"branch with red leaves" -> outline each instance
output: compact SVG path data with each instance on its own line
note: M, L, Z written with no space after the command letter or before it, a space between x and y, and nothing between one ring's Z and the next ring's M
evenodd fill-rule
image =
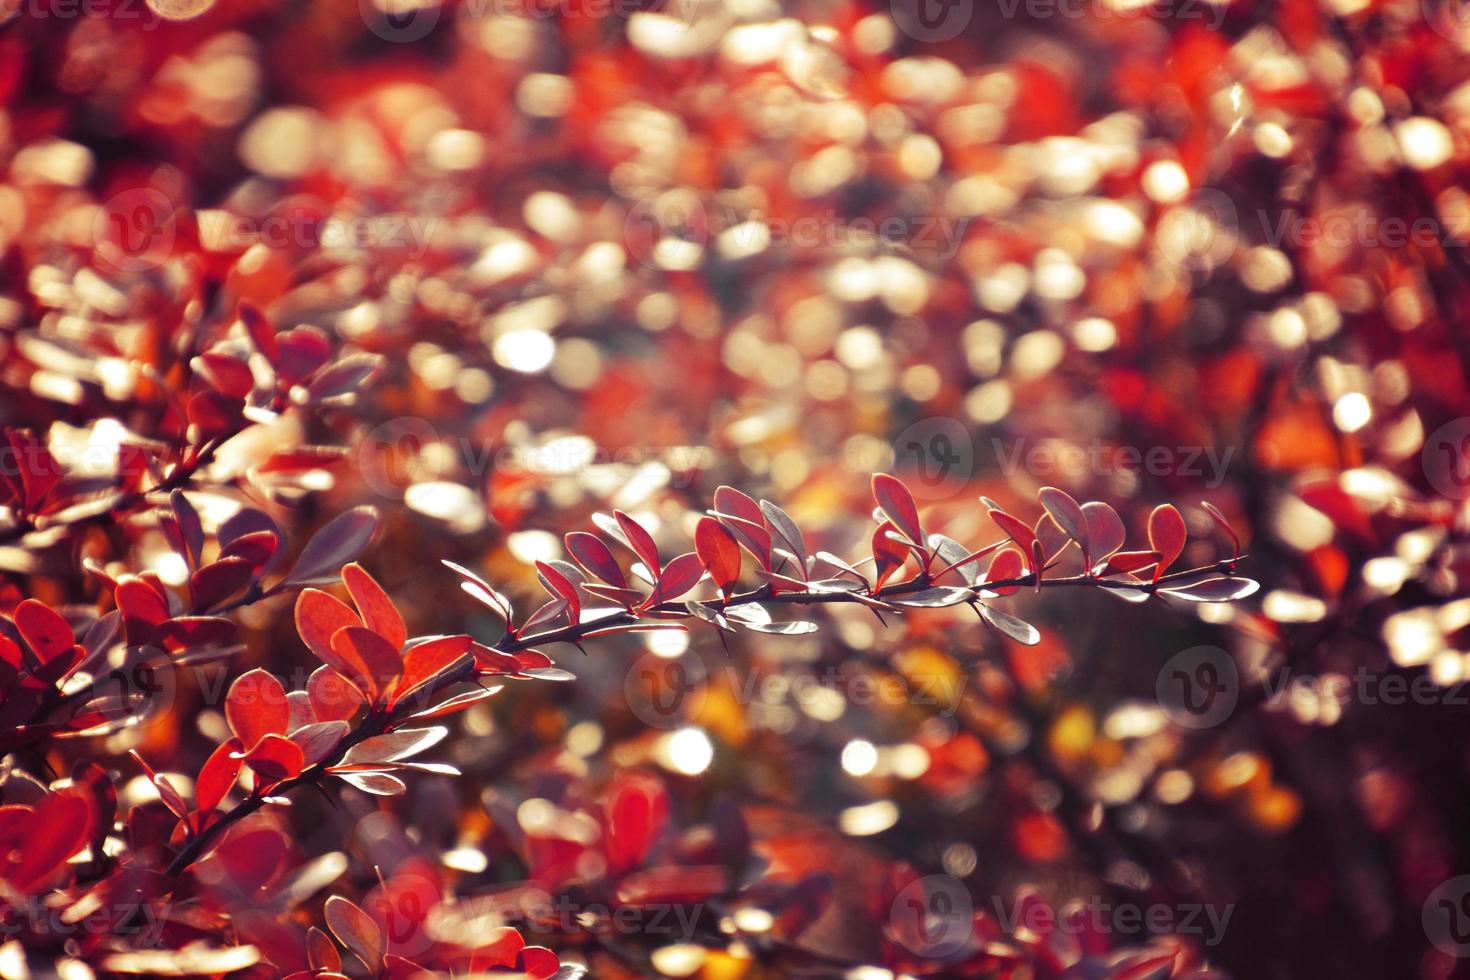
M252 426L268 423L293 407L316 407L343 404L384 369L382 356L360 352L337 357L326 333L312 326L298 326L281 332L250 303L240 303L237 313L240 335L220 340L186 361L186 381L182 392L151 368L145 373L164 403L159 439L128 438L118 448L113 477L99 484L96 478L71 474L41 437L23 428L0 428L0 517L8 516L8 524L0 524L0 544L29 544L32 533L63 535L98 522L123 519L155 498L185 489L213 460L220 446ZM278 474L321 465L324 450L314 447L308 450L284 451L260 468L261 474Z
M317 588L303 591L296 604L296 626L303 641L323 662L301 691L288 692L274 676L256 669L236 679L226 697L226 716L234 736L211 755L199 775L193 808L161 777L151 776L178 819L185 842L166 868L175 877L204 855L224 830L296 788L335 777L368 793L394 796L406 790L399 774L415 771L454 773L452 767L408 761L443 740L443 726L413 727L470 707L499 690L485 688L436 700L453 686L495 678L571 679L537 648L627 632L688 627L668 620L694 618L722 630L802 635L819 629L814 622L773 620L767 607L855 602L881 614L968 604L989 625L1022 644L1038 642L1036 628L992 604L1024 588L1095 587L1134 602L1161 595L1197 602L1228 602L1254 593L1257 583L1236 575L1239 541L1219 513L1206 507L1233 543L1231 557L1206 566L1169 571L1187 542L1186 524L1176 508L1164 504L1149 515L1147 550L1123 551L1127 534L1115 510L1101 502L1081 503L1051 487L1039 494L1043 512L1032 525L983 500L1005 539L973 551L942 535L925 535L916 502L900 480L882 473L873 479L877 527L872 538L873 578L828 552L808 555L803 532L780 507L725 486L716 491L713 509L696 524L695 550L665 561L651 533L622 511L593 518L599 529L634 558L627 573L606 539L588 532L570 532L564 543L577 564L559 560L535 563L549 600L516 625L511 603L479 575L449 562L464 591L506 620L505 634L492 645L465 635L409 638L402 616L382 588L360 565L348 564L340 575L353 607ZM251 795L225 812L217 810L245 766L255 775ZM745 554L764 584L737 592ZM1080 573L1049 575L1072 549L1081 557ZM706 577L717 594L710 598L685 599Z

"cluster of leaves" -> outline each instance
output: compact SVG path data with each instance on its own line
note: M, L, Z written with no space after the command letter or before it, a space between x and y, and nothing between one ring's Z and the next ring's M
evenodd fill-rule
M28 4L0 19L0 747L6 751L7 926L35 899L61 921L10 931L38 974L60 958L132 974L368 970L548 967L517 932L466 931L439 949L392 944L378 877L417 873L421 909L536 879L539 801L554 801L579 858L619 830L604 814L632 767L668 771L664 737L616 694L640 646L684 686L705 649L673 632L708 625L754 682L964 682L940 707L770 704L711 672L676 719L709 735L716 757L701 779L664 779L670 814L635 872L710 862L700 842L735 834L707 797L730 793L768 863L705 886L702 908L743 894L780 927L701 930L709 974L840 972L859 962L914 974L1204 973L1187 938L1118 950L1120 936L1017 934L978 912L975 931L996 959L915 957L889 912L911 873L951 873L978 897L1038 884L1027 903L1116 889L1135 901L1239 902L1241 914L1211 959L1245 974L1449 975L1455 962L1426 943L1419 911L1435 887L1470 866L1460 827L1467 728L1453 707L1466 667L1470 518L1463 491L1470 276L1463 249L1464 24L1445 3L1175 6L1146 17L1062 16L1051 6L951 5L970 25L951 40L921 44L902 5L788 3L770 16L721 6L529 18L475 4L427 5L419 44L370 11L196 2L148 6L203 15L166 24L115 4L84 12ZM1195 642L1227 646L1241 673L1241 707L1216 729L1181 734L1154 705L1157 665ZM369 535L359 503L383 503L372 566L422 638L400 641L347 590L306 646L290 629L294 593L335 581ZM220 224L387 215L432 219L418 255L390 243L218 236ZM924 513L883 480L873 523L861 483L943 416L974 440L943 446L944 479L923 482ZM457 696L472 698L437 749L465 775L385 752L353 771L345 756ZM650 972L642 944L555 923L544 941L616 978ZM972 446L1089 448L1104 462L1086 474L989 469ZM1431 221L1437 240L1394 244L1297 235L1298 221ZM1233 452L1208 486L1188 465L1132 467L1109 455L1152 446ZM1427 683L1442 705L1339 704L1340 680ZM576 903L617 901L617 874L588 859L543 877ZM476 677L562 679L555 644L600 637L572 685L529 684L491 700ZM1259 601L1220 604L1251 589L1206 533L1229 517L1266 584ZM123 262L98 226L114 220L173 243L151 268ZM372 847L302 786L324 783L349 815L410 822ZM691 448L629 465L561 465L586 450ZM703 496L723 481L781 499L791 514L724 490L696 517L673 484ZM895 219L919 234L866 247L842 228ZM892 801L894 829L850 834L846 814ZM747 232L762 222L833 231L815 246ZM428 422L417 445L377 446L378 422ZM252 678L232 706L208 676L221 665ZM160 899L178 904L159 938L135 929ZM527 466L475 466L484 445L516 449ZM868 746L881 762L841 775L843 745ZM386 938L341 916L350 895ZM555 542L593 508L623 511ZM638 233L648 216L674 246L655 250ZM466 845L491 857L480 873L451 856ZM141 189L173 210L118 208ZM77 930L95 908L122 929ZM135 782L131 748L160 771ZM444 603L456 578L477 604ZM954 236L942 256L919 228ZM513 612L540 584L552 600Z
M287 844L263 811L298 787L334 779L373 797L402 795L407 772L458 776L455 766L415 760L450 734L438 720L475 707L501 689L485 682L506 678L570 679L539 647L623 633L688 628L669 619L695 618L719 630L803 635L818 630L813 621L775 621L770 606L855 602L881 616L969 603L988 624L1025 643L1037 643L1037 630L991 603L1024 587L1093 585L1129 599L1159 596L1218 602L1248 595L1256 584L1234 575L1239 549L1214 566L1169 572L1185 543L1185 523L1173 507L1161 507L1149 518L1149 550L1125 552L1121 520L1105 503L1080 505L1062 490L1047 489L1034 527L986 500L986 512L1006 538L972 552L944 534L925 535L917 503L902 482L883 473L873 479L876 529L870 557L853 564L824 551L809 555L802 529L781 507L723 486L695 527L695 549L665 562L653 534L626 512L594 518L605 538L582 530L565 535L569 561L536 561L537 578L553 598L518 622L510 601L474 571L446 561L466 593L504 620L504 632L490 642L463 634L411 637L403 615L380 584L353 558L371 542L378 520L368 507L346 511L313 535L284 573L275 573L283 534L264 511L246 506L218 525L209 548L203 520L183 489L172 488L156 522L188 576L177 593L155 572L113 575L94 562L87 565L115 608L92 619L78 643L72 622L35 598L19 602L0 628L0 650L13 682L6 686L7 747L32 746L52 736L98 734L137 719L146 705L128 679L236 653L231 613L296 588L295 630L320 663L300 690L289 691L273 673L257 668L235 676L221 703L229 735L207 756L187 793L133 753L157 799L120 814L110 774L88 762L56 789L13 772L3 832L34 843L12 850L4 876L11 901L43 895L63 922L95 902L128 909L118 928L158 915L165 933L194 928L194 903L237 903L273 887ZM741 811L731 807L703 844L677 845L661 864L646 864L666 829L670 801L657 778L631 772L612 783L590 829L569 815L541 820L513 842L531 882L580 899L633 907L758 908L781 927L753 943L774 952L824 913L833 886L822 873L782 887L754 867ZM526 946L514 928L444 949L436 939L414 959L385 939L383 923L343 896L320 906L327 931L374 975L407 978L431 969L512 970L538 977L575 975L545 948ZM99 945L103 968L119 972L223 973L268 961L277 970L331 976L342 972L341 952L316 925L280 932L279 924L267 941L211 945L197 939L167 951ZM982 916L974 936L944 963L966 971L1026 960L1020 951L998 949ZM29 940L38 951L64 934L32 921ZM1080 575L1050 575L1071 548L1081 557ZM352 605L314 587L338 577ZM747 554L759 584L740 589ZM889 941L884 957L901 966L903 946ZM608 540L632 559L626 573ZM688 598L707 579L712 597ZM91 697L113 682L123 693ZM587 875L589 847L601 872Z

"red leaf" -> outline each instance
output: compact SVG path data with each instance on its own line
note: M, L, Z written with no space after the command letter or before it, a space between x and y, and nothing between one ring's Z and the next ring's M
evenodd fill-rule
M468 967L471 974L477 974L498 967L512 968L516 966L518 953L525 947L525 940L516 929L511 927L499 927L490 930L482 944L475 948L471 955Z
M753 522L717 511L716 519L734 535L738 541L757 561L760 568L766 571L771 571L772 534L763 522Z
M695 549L699 559L720 591L728 596L740 573L741 561L739 544L732 533L716 519L705 516L698 521L695 534Z
M442 560L442 564L454 571L461 579L461 588L468 594L496 612L501 618L510 621L513 610L509 601L475 573L451 561Z
M992 520L1017 544L1031 566L1031 571L1038 571L1031 559L1034 544L1037 539L1031 528L1019 519L1002 510L992 509L987 512Z
M1216 524L1231 540L1233 547L1233 557L1238 559L1240 552L1240 539L1222 512L1210 502L1201 502L1202 506Z
M365 702L362 692L334 668L324 665L313 672L307 680L307 693L314 716L319 721L350 720Z
M576 585L558 570L545 562L537 561L535 566L543 584L552 595L565 601L567 605L569 622L576 625L580 620L581 603Z
M336 632L332 639L332 650L343 663L332 665L356 683L360 681L369 685L364 691L373 702L402 672L402 661L398 651L378 634L362 626L346 626Z
M1044 513L1039 518L1033 530L1037 540L1042 545L1043 561L1043 566L1063 551L1073 540L1056 522L1049 513Z
M304 547L288 577L289 583L298 584L319 580L335 574L341 565L354 559L369 543L376 531L378 523L377 513L372 507L362 506L346 511L319 530Z
M704 568L697 554L691 552L680 555L671 560L661 573L656 584L644 606L651 606L679 598L695 586L703 575Z
M319 401L354 391L372 381L383 369L386 363L384 356L374 353L356 353L344 357L316 375L306 387L310 401Z
M244 507L223 523L216 534L222 549L228 549L228 546L247 535L262 532L271 532L279 541L281 537L280 529L272 519L263 511L250 507Z
M47 663L64 654L70 655L76 642L71 627L61 615L37 599L25 599L17 605L14 611L14 622L25 642L41 663Z
M1052 487L1045 487L1038 494L1040 502L1060 530L1086 550L1087 546L1086 534L1087 530L1086 519L1081 507L1076 500L1063 490Z
M468 653L471 639L467 634L435 638L413 645L404 651L402 676L389 703L391 707L404 700Z
M584 569L604 582L617 587L626 587L626 578L611 551L602 539L589 532L575 531L565 535L564 543L568 552Z
M220 550L220 559L238 557L250 563L253 569L257 571L263 570L274 556L279 548L279 536L274 532L263 530L241 535Z
M229 619L212 616L181 616L169 620L158 627L154 633L153 640L165 650L175 654L188 650L220 643L234 635L234 623Z
M648 774L635 770L623 770L615 777L605 804L605 850L611 873L618 876L641 864L667 821L669 803L666 790L660 781Z
M249 302L241 302L237 309L237 314L256 349L274 364L278 353L274 327L264 315Z
M285 734L289 723L289 707L283 685L276 677L262 669L257 668L243 674L233 682L226 697L225 714L231 730L247 751L254 747L267 734Z
M1094 564L1107 558L1123 546L1126 536L1122 522L1113 508L1106 503L1098 502L1089 502L1082 507L1087 526L1088 552L1089 561Z
M1170 504L1164 504L1155 508L1150 515L1148 523L1148 534L1151 547L1161 555L1154 576L1155 582L1172 565L1182 551L1186 543L1188 534L1187 527L1181 513Z
M1160 559L1160 553L1156 551L1129 551L1115 553L1108 561L1104 570L1104 574L1130 574L1158 563Z
M327 593L308 588L299 593L295 608L295 621L298 633L309 649L325 662L331 663L334 658L331 641L336 632L344 627L361 625L361 621L346 604Z
M341 970L341 958L335 946L325 932L312 925L307 932L307 960L313 970L337 973Z
M764 526L764 515L759 505L753 498L734 488L723 485L716 489L713 498L715 510L722 514L733 516L758 526Z
M794 557L798 566L798 577L805 582L807 572L806 565L807 558L804 537L798 525L784 510L769 501L763 500L759 503L766 520L767 525L772 531L773 535L780 538L785 550Z
M332 896L325 901L324 917L329 928L338 941L359 957L371 971L377 971L382 955L383 941L380 929L367 913L349 900L339 896Z
M323 760L342 740L350 730L348 722L339 720L314 722L305 725L291 732L289 739L301 748L303 755L303 766L313 765Z
M273 733L265 735L245 757L244 761L265 783L275 783L298 775L305 766L305 756L302 748L285 736Z
M230 891L252 897L275 877L287 850L287 841L279 831L265 826L232 832L211 856L220 866L217 873L208 876L228 887Z
M220 745L209 757L201 768L195 787L195 810L202 815L207 815L219 805L236 781L244 762L237 756L243 752L243 747L238 739L230 739Z
M301 382L330 360L332 352L331 344L326 334L317 328L309 326L299 326L275 335L279 355L273 359L280 379L286 386L293 386Z
M342 578L366 626L381 636L396 650L401 649L407 640L407 630L401 615L387 594L375 579L359 564L354 562L342 568Z
M27 512L35 512L40 509L62 476L60 465L40 438L25 430L9 430L8 437L12 451L11 459L18 462L22 509Z
M885 521L876 529L872 538L872 550L876 565L876 576L874 589L879 590L890 577L903 566L910 553L910 549L891 536L897 529L891 521Z
M247 363L239 358L215 351L207 351L190 362L195 371L204 378L206 382L228 398L244 400L254 388L254 376Z
M224 435L230 432L240 414L240 402L229 398L210 390L202 390L189 399L187 413L190 423L198 427L201 436L207 438Z
M197 566L201 556L204 542L204 534L201 520L197 511L189 501L183 491L175 489L170 496L170 503L192 565Z
M69 787L47 795L24 818L20 828L19 845L0 858L0 878L19 894L27 894L50 879L70 857L85 847L91 838L95 817L93 800L87 791L79 787Z
M632 518L620 511L615 511L614 516L627 539L630 547L640 558L655 577L661 570L661 563L656 545L650 534Z
M167 602L153 587L137 575L120 578L114 592L114 599L123 616L125 630L129 644L147 643L158 626L170 618Z
M198 569L190 578L190 594L195 610L200 611L208 610L245 587L255 575L255 567L244 558L223 558Z
M555 953L546 947L536 946L527 946L521 950L516 959L516 969L533 980L549 980L560 968L560 962Z
M914 544L923 547L924 539L916 503L911 493L899 479L888 474L879 473L872 478L872 492L880 508L901 534Z
M1020 578L1023 571L1023 558L1015 549L1007 548L995 556L985 576L984 583L1007 581ZM998 595L1009 595L1018 591L1020 585L1013 585L996 589L986 585L986 588Z

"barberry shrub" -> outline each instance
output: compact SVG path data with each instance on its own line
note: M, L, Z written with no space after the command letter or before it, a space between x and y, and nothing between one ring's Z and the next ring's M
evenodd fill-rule
M798 637L821 629L821 606L858 606L884 627L904 617L974 614L976 626L1024 648L1042 637L1011 605L1018 592L1088 588L1133 604L1220 603L1250 596L1257 583L1239 575L1240 541L1221 512L1204 504L1225 546L1207 564L1177 567L1189 538L1186 518L1170 503L1156 507L1132 539L1113 507L1046 487L1025 515L979 499L993 540L964 543L925 528L924 514L903 481L884 473L872 477L873 527L865 555L813 551L799 523L777 504L722 485L705 511L654 529L618 509L563 537L563 555L532 563L545 601L520 612L489 574L445 560L444 575L476 609L483 631L413 636L401 608L363 563L381 523L373 507L347 508L295 542L271 514L309 500L313 475L341 461L342 451L311 444L272 449L243 473L213 466L217 453L292 413L332 412L382 367L371 354L334 355L325 335L304 326L279 332L252 306L240 306L237 330L175 365L189 382L158 384L150 436L127 433L107 474L71 472L39 430L5 428L8 466L0 483L7 584L0 627L0 746L9 754L0 787L0 890L11 960L43 973L324 977L519 974L540 979L581 976L588 941L635 965L663 946L657 968L673 970L686 950L728 957L732 933L744 955L783 970L838 971L858 964L798 942L832 900L836 867L810 872L735 799L715 801L707 824L685 824L663 778L630 766L602 786L542 788L512 815L499 797L485 800L493 828L473 858L428 839L443 820L411 809L370 811L361 801L402 796L415 780L460 775L444 754L459 716L539 683L577 681L566 651L617 657L600 644L621 634L676 631L717 638L730 658L742 657L740 634ZM939 949L889 910L934 901L915 867L893 862L869 903L877 928L860 960L895 971L950 975L1059 975L1069 961L1048 944L977 913ZM1109 976L1206 975L1190 948L1157 942L1115 952ZM587 909L688 911L682 944L608 932ZM358 813L368 839L327 843L292 816L300 801L321 795ZM179 766L192 752L144 738L125 756L108 754L119 741L193 710L209 745L191 770ZM316 665L291 682L266 667L244 668L255 647L288 642L287 622ZM155 544L150 568L126 569L108 536L146 533ZM533 894L581 909L570 924L525 898ZM1077 819L1059 827L1085 847L1097 824ZM568 950L527 941L527 930L566 939ZM476 874L497 861L512 870L475 883ZM28 581L65 584L29 595Z

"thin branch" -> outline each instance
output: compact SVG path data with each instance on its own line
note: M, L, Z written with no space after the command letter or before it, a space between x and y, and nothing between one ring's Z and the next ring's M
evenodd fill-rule
M199 859L226 829L262 808L271 799L281 797L298 787L319 782L358 743L391 730L424 701L450 687L476 679L477 671L473 660L467 659L463 666L440 676L414 700L415 705L402 704L383 714L370 713L361 726L350 733L325 758L297 774L270 787L270 796L252 795L193 837L175 856L164 873L174 878ZM667 616L690 615L684 603L671 601L525 636L506 636L493 648L499 653L512 653L558 642L577 644L588 632L638 622L652 615ZM1095 587L1135 590L1149 594L1209 574L1234 575L1236 561L1225 561L1167 574L1155 582L1120 582L1084 575L1039 580L1040 588ZM764 603L807 605L858 601L850 593L823 591L776 593L768 585L729 597L704 600L701 604L715 612L747 604ZM931 587L930 577L922 573L914 579L871 592L871 596L878 599L915 593ZM978 600L984 592L1013 587L1038 586L1038 575L1034 574L967 587Z

